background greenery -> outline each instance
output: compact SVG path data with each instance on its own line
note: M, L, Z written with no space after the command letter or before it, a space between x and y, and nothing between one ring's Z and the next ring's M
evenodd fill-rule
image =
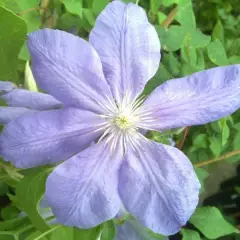
M162 45L162 61L156 76L146 85L145 94L149 94L156 86L169 79L185 76L194 72L212 67L240 63L240 7L239 0L210 0L206 1L198 0L140 0L138 4L145 9L151 22L155 25ZM238 228L240 230L240 171L237 167L240 156L240 110L231 116L222 119L216 122L202 126L169 131L162 134L154 132L148 133L148 137L160 142L167 143L169 137L173 138L177 146L187 154L194 165L198 176L202 184L200 204L187 226L183 227L180 233L170 239L198 240L215 239L239 240ZM45 27L62 29L87 39L97 16L109 2L109 0L0 0L0 79L13 81L20 87L25 87L33 91L38 90L32 78L28 63L30 59L25 43L27 33ZM44 192L46 178L51 170L49 167L39 168L21 171L6 163L1 160L0 177L0 205L1 210L0 231L0 240L31 240L44 239L59 240L63 239L72 240L96 240L100 231L104 231L100 240L112 240L116 232L115 227L116 221L110 221L90 230L83 230L48 224L52 217L42 218L43 212L39 208L39 202ZM155 239L162 239L162 237L150 232L151 237ZM134 3L137 1L124 1Z

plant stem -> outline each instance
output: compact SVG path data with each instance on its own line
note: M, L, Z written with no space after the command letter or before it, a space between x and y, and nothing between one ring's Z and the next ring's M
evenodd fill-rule
M54 231L62 225L56 225L56 226L45 232L36 238L34 239L37 240L38 240L45 236Z
M0 231L0 235L10 235L14 236L14 232L8 231Z
M168 28L168 27L172 22L175 18L176 17L178 8L176 6L169 14L165 20L163 21L161 25L166 28Z
M34 7L36 8L31 8L18 13L16 14L19 16L21 16L30 12L36 11L40 9L39 7Z
M233 151L229 153L227 153L217 158L208 160L200 163L194 164L194 166L198 167L202 167L216 162L221 161L236 155L240 154L240 149Z
M40 14L41 15L43 15L45 11L46 9L47 11L50 1L51 0L42 0L41 3L40 7L41 5L40 9L41 7Z
M177 148L181 150L184 145L185 141L189 131L190 127L186 127L184 130L184 134L183 137L177 147L179 147Z

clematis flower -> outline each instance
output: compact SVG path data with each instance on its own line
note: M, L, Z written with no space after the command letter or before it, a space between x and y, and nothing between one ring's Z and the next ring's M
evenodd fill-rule
M48 177L46 184L46 198L55 216L60 223L81 228L90 228L115 217L123 203L127 211L135 217L138 222L155 232L165 235L175 234L186 223L196 208L200 185L190 162L184 154L176 148L150 141L140 133L144 130L162 131L169 128L175 128L208 123L233 113L240 107L240 65L214 68L182 78L167 81L153 91L146 100L140 97L146 83L157 71L160 59L160 43L154 27L149 23L144 10L133 4L125 4L120 1L112 1L97 19L89 38L89 43L78 37L62 31L46 29L37 31L29 35L28 46L32 59L32 70L39 87L64 105L60 109L41 111L25 114L12 120L5 126L0 138L0 154L6 161L10 161L19 168L27 168L47 164L59 164ZM90 146L93 141L97 143Z

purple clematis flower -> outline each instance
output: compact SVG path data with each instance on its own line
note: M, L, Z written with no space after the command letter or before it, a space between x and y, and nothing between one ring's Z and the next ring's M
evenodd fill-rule
M107 6L96 21L96 25L90 35L90 43L66 32L46 29L37 31L29 35L28 44L32 59L32 70L36 81L41 88L54 97L48 102L63 103L63 108L28 113L14 119L5 126L0 138L0 155L20 168L28 168L40 165L59 163L63 160L69 159L58 165L48 177L46 185L46 197L58 221L64 224L81 228L91 228L116 216L122 204L139 222L153 231L165 235L175 234L185 224L196 208L200 185L190 162L184 154L176 148L147 140L141 133L143 129L162 131L166 129L202 124L219 119L236 111L240 106L240 65L214 68L186 77L168 81L154 90L146 100L139 97L147 81L152 78L157 71L160 59L160 43L154 27L149 23L144 10L133 4L125 4L120 1L114 1ZM93 141L97 143L90 146Z

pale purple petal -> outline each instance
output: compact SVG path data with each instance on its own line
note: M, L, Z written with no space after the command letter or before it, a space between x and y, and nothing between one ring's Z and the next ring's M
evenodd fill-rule
M21 107L10 107L0 106L0 124L6 124L11 121L22 115L24 115L30 113L36 112L36 111Z
M104 77L100 59L96 52L91 45L84 40L67 32L56 30L45 29L30 33L28 41L28 46L32 59L32 69L34 77L40 88L47 92L66 105L73 106L96 112L103 112L103 108L98 104L102 104L106 102L106 95L111 98L111 94L110 89Z
M0 81L0 96L3 94L7 93L11 91L17 87L12 83L8 81Z
M124 224L118 225L116 225L117 229L117 234L114 240L154 240L154 239L156 240L156 238L151 237L147 231L148 230L141 225L135 220L127 220ZM166 240L168 240L168 238L163 239Z
M96 138L102 133L100 132L95 132L102 120L98 116L91 112L72 108L66 109L52 110L25 115L14 120L5 126L0 136L0 154L5 160L13 163L16 167L23 168L28 168L46 164L52 164L66 159L79 152L86 147Z
M125 160L122 165L120 172L119 183L119 193L123 203L129 213L135 216L138 221L150 229L154 232L165 235L171 235L177 233L181 227L185 225L197 206L200 184L189 160L181 151L173 147L152 142L145 142L143 141L140 148L135 151L129 148Z
M96 25L90 34L89 40L99 54L102 61L104 73L116 100L119 101L127 94L131 94L132 98L141 92L148 80L154 76L158 68L160 60L160 44L158 36L155 29L148 21L145 11L140 7L134 4L125 4L120 1L115 1L107 5L107 6L96 20Z
M216 120L231 114L240 108L240 65L231 65L233 66L220 67L214 68L193 74L187 77L171 80L163 84L153 91L153 93L148 97L143 106L144 111L148 112L153 121L148 123L149 127L158 130L203 124Z
M62 107L62 103L57 100L50 95L43 93L38 92L34 92L23 89L14 89L14 90L5 94L0 96L0 98L7 102L9 106L18 107L24 107L32 109L41 110L46 110L58 108Z
M120 201L117 189L118 183L118 168L123 156L119 154L111 152L109 146L104 143L106 142L101 142L90 147L56 167L54 171L48 177L46 185L46 194L47 200L52 209L54 214L59 222L65 225L74 226L80 228L91 228L98 225L103 222L113 218L117 215L120 207Z

